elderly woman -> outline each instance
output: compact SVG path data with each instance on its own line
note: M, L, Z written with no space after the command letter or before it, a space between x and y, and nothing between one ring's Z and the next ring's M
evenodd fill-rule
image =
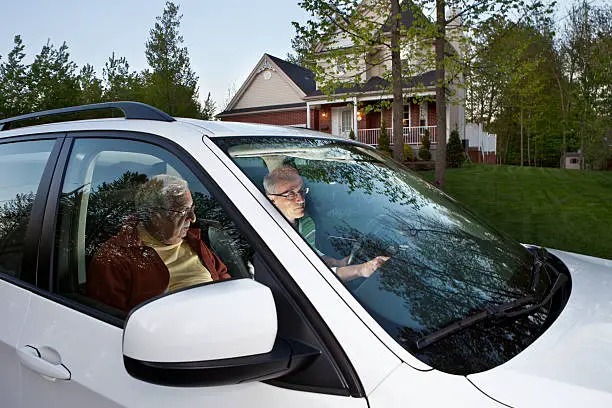
M126 312L152 297L181 288L211 281L230 278L225 265L200 239L200 230L189 226L196 220L195 209L191 193L185 180L169 175L158 175L153 177L142 186L136 195L137 215L130 217L118 234L112 237L99 248L88 268L86 288L87 294L91 298Z

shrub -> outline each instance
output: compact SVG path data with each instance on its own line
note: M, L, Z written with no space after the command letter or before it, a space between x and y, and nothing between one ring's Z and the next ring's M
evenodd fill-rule
M353 129L351 129L349 135L349 139L354 140L355 140L355 133Z
M381 123L380 133L378 143L378 149L386 152L390 152L390 143L389 136L387 132L386 123L385 125L384 119Z
M462 164L465 159L465 153L461 141L459 137L459 133L456 129L451 132L450 137L447 145L446 152L446 157L447 167L454 168L459 168Z
M404 144L404 159L407 161L413 161L414 159L414 154L412 146L408 144Z
M425 129L421 139L421 143L422 145L418 152L418 156L421 160L426 161L432 160L431 159L431 154L430 149L431 143L429 137L429 130Z

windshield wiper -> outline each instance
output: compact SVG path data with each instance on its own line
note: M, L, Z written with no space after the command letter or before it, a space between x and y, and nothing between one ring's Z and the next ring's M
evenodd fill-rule
M569 279L565 274L559 273L547 294L539 303L534 295L527 295L511 302L504 303L497 306L492 306L486 307L481 311L471 316L464 318L425 336L416 341L416 348L421 350L436 342L457 332L461 331L482 321L493 318L497 319L506 318L512 318L520 316L528 315L541 308L547 304L558 290L564 286ZM524 308L521 307L531 305L531 306Z

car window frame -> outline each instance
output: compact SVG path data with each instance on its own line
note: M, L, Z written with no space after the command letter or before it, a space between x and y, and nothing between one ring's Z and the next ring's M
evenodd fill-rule
M33 142L48 140L53 140L54 144L51 150L40 179L25 235L24 242L24 248L22 256L22 273L26 271L31 275L31 279L25 280L20 277L14 277L0 272L0 279L9 282L29 291L41 294L38 270L37 258L42 230L42 222L44 215L47 200L48 200L52 178L58 163L65 138L65 132L54 132L52 133L40 133L4 138L0 138L0 145L16 143Z
M341 347L317 311L264 241L199 162L176 142L153 133L121 130L95 130L91 131L77 131L66 133L53 173L44 209L44 215L40 229L40 244L36 258L38 267L46 264L47 268L37 268L37 277L41 295L50 300L123 330L125 320L107 314L102 311L65 297L55 291L55 262L57 215L60 208L60 199L74 141L78 139L120 139L138 141L156 145L174 155L189 170L217 201L251 245L254 251L261 257L273 276L279 283L278 289L282 290L296 306L297 310L304 318L306 327L324 348L330 362L336 366L336 372L346 389L332 389L326 388L318 390L313 387L296 386L279 380L267 381L271 384L284 388L361 398L365 396L365 391L353 366ZM203 149L210 149L203 142Z

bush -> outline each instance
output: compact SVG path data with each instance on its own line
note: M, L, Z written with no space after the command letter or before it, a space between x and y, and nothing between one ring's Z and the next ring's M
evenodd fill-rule
M378 149L386 152L390 152L390 143L389 136L387 132L386 123L385 125L384 119L381 123L380 133L378 143Z
M404 144L404 159L407 161L413 161L414 159L414 154L412 146L408 144Z
M421 160L426 161L432 160L431 159L431 154L430 149L431 143L429 137L429 130L425 129L421 139L421 143L422 145L418 152L418 156Z
M349 139L354 140L355 140L355 133L353 129L351 129L349 135Z
M459 137L459 133L456 129L451 132L448 144L446 150L446 157L447 167L454 168L459 168L462 164L465 159L465 153L463 149L463 146Z

